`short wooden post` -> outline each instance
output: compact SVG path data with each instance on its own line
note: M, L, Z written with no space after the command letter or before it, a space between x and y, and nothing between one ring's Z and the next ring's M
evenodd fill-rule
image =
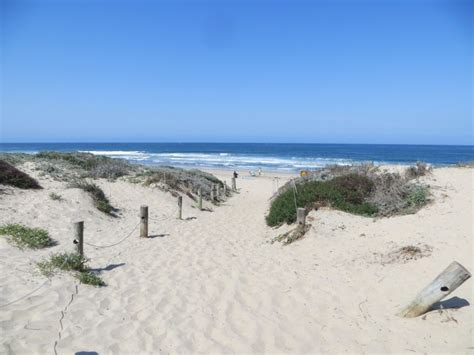
M148 238L148 206L141 206L140 209L140 237Z
M182 196L178 196L178 219L182 220L182 208L183 198Z
M210 193L210 197L211 201L214 201L215 197L215 185L213 184L212 183Z
M221 189L220 184L216 184L216 195L218 200L222 199L221 198Z
M226 181L224 181L223 188L223 192L224 198L227 197L227 186Z
M236 191L237 190L236 185L236 178L234 177L232 177L232 191Z
M471 277L470 272L459 263L455 261L453 262L417 295L413 301L398 313L399 316L410 318L419 316L426 312L436 303L440 301L452 292L468 279Z
M84 229L84 224L83 220L78 222L74 223L74 244L75 242L77 248L77 252L82 256L84 256L84 251L83 247L84 243L83 235Z
M202 190L200 187L198 190L198 206L199 210L202 210Z
M305 222L306 214L305 208L297 208L297 224L300 225L305 226Z

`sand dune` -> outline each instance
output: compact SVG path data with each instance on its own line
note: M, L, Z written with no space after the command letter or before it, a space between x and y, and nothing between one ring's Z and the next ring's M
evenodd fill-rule
M451 262L456 259L472 272L474 268L473 253L473 169L440 168L424 179L432 188L435 202L414 215L379 219L366 218L326 209L311 212L308 218L312 226L305 238L288 246L269 242L282 231L266 227L264 219L275 184L271 176L237 179L241 191L212 212L198 211L189 198L185 197L183 217L195 219L176 220L176 199L168 193L124 182L99 181L113 205L120 208L120 218L108 217L95 209L89 196L77 189L66 189L64 184L39 178L45 189L40 191L9 190L0 197L0 224L17 222L47 229L59 245L44 251L19 250L0 238L0 306L43 285L36 293L11 305L0 308L1 353L72 353L91 350L100 353L252 353L256 352L303 353L328 352L467 353L473 351L473 280L469 280L447 298L444 307L464 307L430 312L424 317L405 319L395 316L396 312ZM111 245L127 236L138 223L138 211L141 204L149 205L151 238L139 239L137 230L120 244L109 248L85 247L92 268L100 269L108 287L98 288L79 284L67 273L48 280L39 274L34 263L53 252L72 249L72 222L85 220L85 241L97 245ZM426 256L415 260L405 260L393 252L406 245L418 245L426 250ZM60 193L65 201L52 201L48 196L51 191ZM230 179L228 172L216 172L217 177ZM290 176L281 174L282 181Z

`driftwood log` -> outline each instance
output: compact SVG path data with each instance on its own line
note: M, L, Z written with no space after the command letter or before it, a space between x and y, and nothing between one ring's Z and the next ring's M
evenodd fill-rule
M471 277L471 273L459 263L455 261L452 263L439 275L417 295L413 301L398 313L399 316L410 318L420 316L429 310L436 303L440 301L456 289L468 279Z

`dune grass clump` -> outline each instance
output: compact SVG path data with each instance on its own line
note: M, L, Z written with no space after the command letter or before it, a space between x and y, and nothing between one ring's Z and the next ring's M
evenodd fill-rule
M37 265L40 270L45 276L50 277L54 274L56 270L69 271L74 272L74 276L82 283L99 287L107 285L100 277L93 273L87 265L87 261L84 257L77 253L66 253L52 254L49 260L45 260L37 263Z
M10 236L12 238L8 239L14 244L20 248L25 248L38 249L53 246L57 244L53 239L51 239L47 231L43 229L37 228L31 228L18 224L9 224L0 226L0 235Z
M59 180L71 181L74 177L91 178L105 178L110 180L114 180L120 177L127 175L136 170L135 166L122 159L117 159L104 156L96 155L90 153L43 151L33 156L34 161L38 164L38 169L47 174Z
M50 199L56 201L62 201L63 199L61 195L59 194L57 194L53 192L52 191L49 195Z
M108 199L102 189L97 185L91 182L83 180L75 180L69 184L69 188L77 188L81 189L89 194L92 198L95 206L98 210L107 214L111 214L116 210L110 203Z
M68 163L72 165L83 169L89 171L96 167L99 163L106 160L108 158L100 156L96 156L90 153L71 152L73 153L50 151L43 151L36 154L35 157L36 159L45 160L50 160L63 161Z
M42 188L36 180L31 177L27 174L19 170L5 161L0 160L0 184L12 186L17 187L23 189L40 189Z
M109 180L114 180L120 177L128 175L131 171L131 167L129 163L123 160L115 159L109 159L111 160L101 161L90 171L90 176L93 178L105 178Z
M375 188L373 192L368 199L368 201L378 207L378 216L382 216L386 217L396 215L402 215L415 213L429 202L429 190L425 185L409 183L406 178L397 173L382 173L373 177Z
M273 200L270 211L266 219L268 226L276 226L286 223L290 224L296 221L296 209L300 207L311 209L318 206L330 206L336 209L355 214L367 216L374 216L378 211L376 206L365 201L373 190L374 186L373 182L368 178L364 176L355 174L349 174L326 181L310 181L297 185L295 189L289 189L284 192Z
M211 188L213 184L218 184L221 188L225 185L223 182L211 174L195 169L188 170L172 167L159 167L147 172L145 178L144 185L147 186L154 184L166 190L173 190L182 192L188 194L188 196L192 193L197 194L198 190L201 189L202 197L207 200L210 200L211 192ZM230 194L230 188L227 193Z

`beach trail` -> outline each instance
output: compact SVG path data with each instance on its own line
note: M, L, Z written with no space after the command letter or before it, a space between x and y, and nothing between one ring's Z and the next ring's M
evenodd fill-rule
M77 352L118 353L258 353L349 352L407 353L412 352L465 353L472 351L473 297L473 281L469 280L442 303L443 308L414 319L399 318L396 313L451 262L457 260L473 273L473 170L465 168L439 168L422 180L431 186L434 201L416 214L382 219L366 218L324 208L310 213L307 218L312 227L303 239L287 246L270 240L290 227L284 226L277 230L266 226L264 217L277 184L273 176L279 176L279 186L291 175L268 173L261 177L240 177L237 181L239 191L218 207L204 204L213 211L199 211L188 197L184 197L183 220L176 220L177 201L170 193L125 182L99 182L114 206L120 208L120 218L109 217L97 211L87 195L78 189L67 189L64 184L38 177L45 189L40 191L15 190L0 196L0 224L28 221L28 225L47 229L59 245L48 250L19 250L0 238L0 304L5 304L44 284L36 293L11 305L0 308L1 353L73 353ZM79 220L85 221L85 242L100 246L111 245L133 233L119 244L105 248L84 246L90 266L99 271L108 286L99 288L78 284L70 274L60 274L48 281L36 271L35 263L53 252L72 250L72 223ZM138 238L137 224L139 208L141 204L149 206L149 238ZM421 256L412 258L398 251L405 246L416 246L423 251ZM64 202L51 201L48 196L51 190L62 194ZM212 171L217 176L230 182L231 172Z

